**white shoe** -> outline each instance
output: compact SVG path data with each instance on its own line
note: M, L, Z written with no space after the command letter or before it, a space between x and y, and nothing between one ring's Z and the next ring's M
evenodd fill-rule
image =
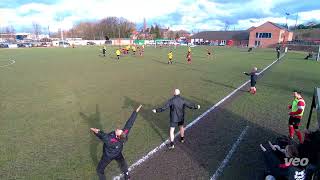
M169 148L170 149L174 149L175 146L173 145L169 145L168 149Z

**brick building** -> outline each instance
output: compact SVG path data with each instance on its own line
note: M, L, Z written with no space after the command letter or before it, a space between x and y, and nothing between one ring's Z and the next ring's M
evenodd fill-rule
M257 27L252 27L248 30L250 30L249 43L249 47L263 47L261 48L273 47L277 44L289 41L292 41L293 36L293 32L288 31L288 29L277 24L268 21L268 22L265 23Z
M248 44L249 35L249 31L245 31L206 31L200 32L191 36L191 43L198 44L205 44L220 45L239 46L247 46Z

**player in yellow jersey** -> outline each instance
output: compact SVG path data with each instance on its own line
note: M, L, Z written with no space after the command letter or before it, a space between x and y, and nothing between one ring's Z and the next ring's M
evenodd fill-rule
M120 49L117 49L116 51L117 59L119 60L121 52L120 53Z
M173 54L171 50L170 53L168 55L168 64L172 64L173 60L172 62L173 56Z
M126 54L128 54L130 49L130 45L127 45L126 48Z
M132 46L132 51L134 56L136 52L136 47L134 46Z

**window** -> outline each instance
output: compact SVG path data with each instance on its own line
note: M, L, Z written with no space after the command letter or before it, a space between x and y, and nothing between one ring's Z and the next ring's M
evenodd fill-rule
M272 38L272 34L270 33L258 33L258 31L256 34L256 38Z
M255 41L255 46L258 47L260 46L261 42L259 41Z

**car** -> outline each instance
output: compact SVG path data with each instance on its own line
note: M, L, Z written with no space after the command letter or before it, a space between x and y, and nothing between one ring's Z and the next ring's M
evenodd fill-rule
M16 45L20 48L21 47L28 47L29 48L33 46L29 43L20 43Z
M23 43L20 43L16 45L20 48L21 47L25 47Z
M49 47L49 44L48 44L44 42L43 43L42 42L40 46L43 47Z
M71 45L67 42L61 41L59 42L59 46L67 47Z
M88 44L86 45L95 45L95 43L90 41L86 43Z
M106 39L105 44L110 45L112 45L112 41L111 40L107 40Z
M0 48L9 48L8 44L1 43L0 46Z

